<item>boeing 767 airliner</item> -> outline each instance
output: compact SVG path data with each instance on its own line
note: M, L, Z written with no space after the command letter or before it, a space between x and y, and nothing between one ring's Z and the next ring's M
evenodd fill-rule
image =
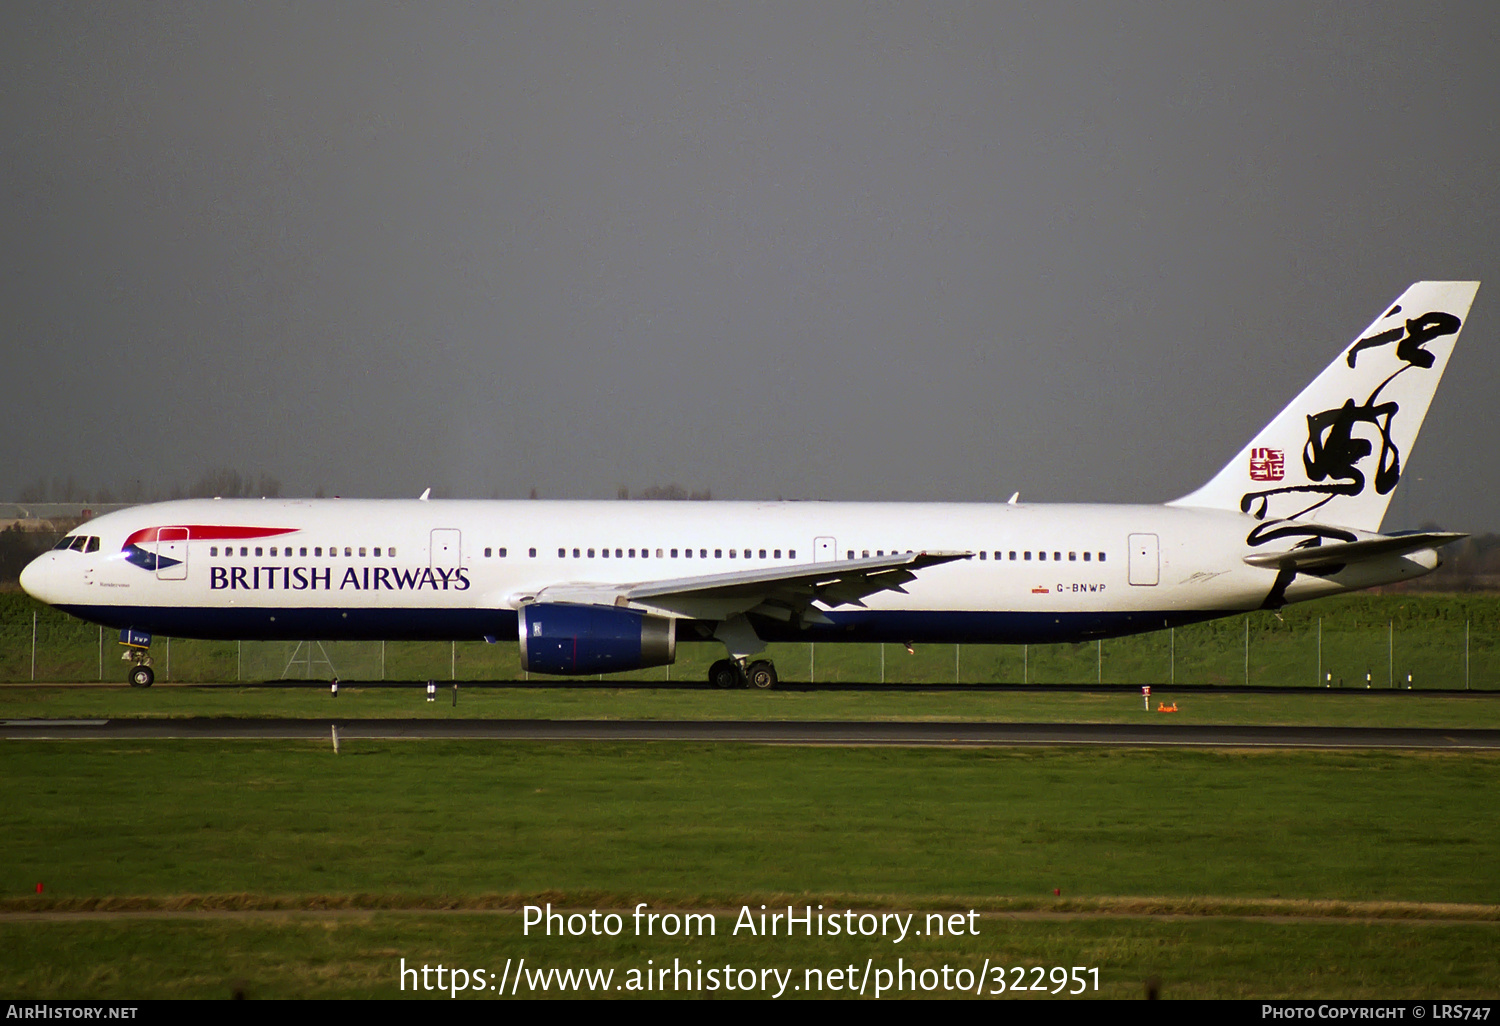
M592 674L671 664L679 641L716 640L727 652L709 671L716 686L775 686L776 668L761 656L768 641L983 643L1065 642L1133 634L1410 579L1436 568L1439 547L1464 534L1377 532L1479 285L1475 282L1423 282L1412 285L1205 486L1165 505L1074 505L784 502L617 502L358 500L188 500L138 506L88 521L25 569L20 581L29 594L83 619L121 630L135 685L151 684L150 635L221 639L518 639L524 669L551 675Z

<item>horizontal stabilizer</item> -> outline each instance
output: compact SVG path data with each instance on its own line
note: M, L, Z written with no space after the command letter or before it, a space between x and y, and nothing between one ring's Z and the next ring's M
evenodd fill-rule
M1349 564L1377 557L1406 554L1427 549L1433 549L1467 537L1464 533L1442 532L1427 532L1372 538L1350 542L1342 542L1272 553L1260 553L1244 557L1244 562L1252 566L1270 569L1301 571L1311 571L1326 567Z

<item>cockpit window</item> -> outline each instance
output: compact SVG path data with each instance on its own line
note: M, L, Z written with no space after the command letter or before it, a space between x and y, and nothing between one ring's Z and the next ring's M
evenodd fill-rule
M66 550L71 548L74 540L72 536L65 536L56 543L53 547L54 551Z
M88 536L85 552L90 553L98 552L100 549L100 538L96 536Z
M75 536L72 540L71 549L75 551L84 552L87 540L86 536Z

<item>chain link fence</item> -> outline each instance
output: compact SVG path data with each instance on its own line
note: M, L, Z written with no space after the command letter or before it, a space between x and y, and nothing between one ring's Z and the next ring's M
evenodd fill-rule
M767 652L785 682L928 684L1191 684L1351 688L1500 689L1500 596L1389 595L1357 597L1269 613L1256 613L1143 635L1074 644L1015 646L918 644L912 652L897 644L775 644ZM425 680L504 681L524 679L515 642L226 642L155 637L151 652L158 682L224 683L294 680L395 681ZM124 682L128 668L116 632L85 623L17 593L0 595L0 681L45 683ZM703 682L711 663L724 655L718 643L683 643L674 666L583 679Z

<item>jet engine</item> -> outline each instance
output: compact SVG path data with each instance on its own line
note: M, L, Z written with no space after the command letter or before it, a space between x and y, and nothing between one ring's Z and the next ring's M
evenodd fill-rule
M675 620L625 608L559 603L539 603L522 606L518 619L521 666L527 671L548 674L567 675L617 672L672 664L675 660Z

